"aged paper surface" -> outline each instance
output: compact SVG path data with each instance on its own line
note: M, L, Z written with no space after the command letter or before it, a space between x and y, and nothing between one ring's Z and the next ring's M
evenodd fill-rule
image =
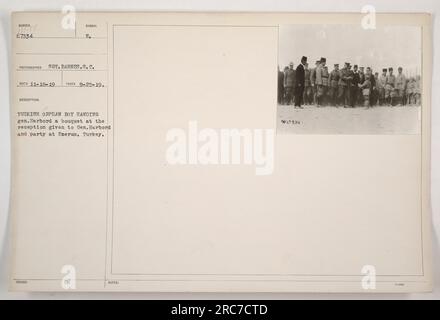
M389 32L413 32L416 47L406 62L392 48L401 48L398 38L385 49L365 45L365 57L374 51L381 62L396 61L396 72L402 61L406 77L415 79L406 104L400 102L396 80L382 105L369 104L364 89L372 84L366 80L349 92L340 89L347 108L320 99L324 83L317 83L314 100L302 107L291 104L299 86L291 87L283 81L281 100L279 79L289 74L277 72L292 60L296 67L304 54L311 65L322 56L335 64L351 58L358 63L371 63L356 51L341 58L335 48L320 49L319 32L315 48L302 33L314 28L326 30L320 38L329 38L339 28L360 28L361 14L77 13L73 18L61 13L21 12L12 16L13 44L12 88L13 166L12 204L14 248L11 289L25 291L182 291L225 292L410 292L431 290L431 263L429 190L431 62L431 16L424 14L377 14L377 37ZM296 36L279 37L283 28ZM361 92L355 102L350 92ZM415 88L419 76L420 98ZM369 30L357 30L360 37Z

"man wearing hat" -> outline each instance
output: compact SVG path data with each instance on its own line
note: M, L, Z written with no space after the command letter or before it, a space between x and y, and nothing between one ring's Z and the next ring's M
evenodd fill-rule
M353 78L353 72L352 74L350 63L346 62L344 68L341 70L340 74L339 87L338 98L341 104L345 107L350 104L350 93L351 81Z
M315 63L315 67L311 70L310 75L310 80L312 89L313 101L315 104L316 102L316 96L317 92L316 81L316 71L319 65L320 65L320 61L318 59Z
M325 95L325 86L328 80L328 73L326 76L325 66L326 62L326 58L322 58L320 59L320 63L318 66L316 70L316 88L317 86L316 102L318 107L322 106L324 97Z
M394 99L395 93L394 93L396 78L393 73L393 68L391 67L387 70L389 71L389 75L387 77L385 89L385 98L387 105L392 106L394 102Z
M376 85L376 82L374 77L372 68L371 67L367 67L364 76L364 81L365 83L365 78L368 76L370 83L370 88L369 103L371 107L374 98L373 96L374 94L374 89ZM365 96L364 94L364 98L365 100Z
M366 77L365 71L365 67L361 66L360 68L359 66L359 72L360 82L364 83L365 81L365 75Z
M289 67L285 73L284 78L285 99L286 99L285 103L286 105L290 105L291 104L293 100L293 96L295 85L295 74L294 65L292 61L289 65Z
M350 104L353 109L355 107L357 102L360 101L361 104L362 102L363 98L360 98L360 95L362 95L362 91L360 90L358 85L361 81L361 76L358 70L358 66L355 64L353 68L353 79L351 83L350 93L351 97L351 102Z
M404 104L404 100L406 88L406 78L402 72L404 68L400 67L398 69L398 74L396 77L396 82L395 86L396 92L396 97L399 105L403 105Z
M379 105L381 105L381 106L385 104L385 94L387 79L387 70L385 67L382 71L382 75L380 76L379 76L377 84L378 91L378 95Z
M339 105L338 104L338 89L340 77L339 64L335 64L334 66L334 70L330 73L329 78L329 95L330 103L335 106Z
M295 108L302 108L303 98L305 86L305 65L307 62L307 57L303 56L301 60L301 62L296 69L295 74L296 79L295 80Z

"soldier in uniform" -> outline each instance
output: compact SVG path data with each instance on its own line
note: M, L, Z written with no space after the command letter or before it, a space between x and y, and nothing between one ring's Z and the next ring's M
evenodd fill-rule
M364 83L365 81L365 69L364 67L360 67L359 70L359 83ZM357 98L357 104L361 106L362 106L363 102L363 96L362 89L358 89Z
M324 89L322 105L327 105L329 100L329 75L328 66L324 66L323 73L323 83Z
M406 79L403 73L401 72L403 71L402 67L399 67L398 70L398 74L396 77L395 85L396 95L396 99L399 105L399 106L404 105L404 101L406 86Z
M339 104L338 101L338 88L340 77L339 64L335 64L334 66L334 70L330 73L329 78L329 96L330 104L336 106Z
M283 105L286 104L287 99L286 98L286 90L284 84L285 86L285 76L288 70L289 70L289 66L286 66L283 71L283 94L282 103Z
M295 74L294 65L291 61L289 68L285 73L284 78L284 84L285 94L286 102L285 100L286 105L290 105L292 103L293 99L295 84Z
M353 71L352 73L350 63L346 62L344 67L341 71L340 74L339 87L339 91L338 98L340 102L344 107L345 109L350 103L350 90L351 84L353 77Z
M323 102L325 95L325 85L327 80L328 82L328 73L326 79L326 75L325 68L326 60L325 58L321 58L320 63L316 69L316 82L315 80L317 90L316 97L316 102L318 107L322 106L324 101Z
M409 104L409 94L408 90L409 90L408 88L410 80L410 78L406 78L406 83L405 87L406 87L404 98L403 105L405 105Z
M378 93L379 97L378 98L380 107L381 106L385 104L385 94L387 79L387 70L386 68L382 70L382 74L379 78L377 82Z
M359 67L359 74L360 80L362 83L365 82L365 75L366 77L365 71L365 67Z
M392 106L394 101L394 90L395 86L396 78L393 74L393 68L389 68L388 71L389 71L389 75L387 76L385 90L385 96L386 104L390 106Z
M304 103L307 105L309 105L313 103L313 99L312 88L310 78L311 71L308 66L309 66L307 62L305 65L305 82L304 99Z
M320 62L318 59L315 63L315 68L312 69L310 75L310 79L312 90L313 99L313 103L316 103L317 88L316 83L316 70L320 64Z
M278 104L282 104L283 103L284 95L284 73L281 71L279 65L278 67Z

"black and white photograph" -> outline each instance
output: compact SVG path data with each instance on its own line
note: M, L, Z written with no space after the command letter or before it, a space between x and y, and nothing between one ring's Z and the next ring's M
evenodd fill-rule
M360 25L287 25L279 27L278 95L277 126L277 133L310 134L420 134L420 121L422 85L422 47L421 28L408 26L379 26L375 29L365 29Z

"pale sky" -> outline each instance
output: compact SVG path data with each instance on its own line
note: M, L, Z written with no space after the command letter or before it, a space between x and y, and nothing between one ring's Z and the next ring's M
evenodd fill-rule
M291 25L289 26L280 26L279 33L279 63L281 70L292 61L296 67L303 55L308 57L309 66L314 66L316 60L326 57L330 72L335 63L339 63L341 69L346 61L354 65L372 67L374 71L380 73L383 68L393 67L396 74L399 66L403 67L405 74L413 75L421 71L421 27L399 27L395 26L383 27L373 30L363 30L360 25Z

